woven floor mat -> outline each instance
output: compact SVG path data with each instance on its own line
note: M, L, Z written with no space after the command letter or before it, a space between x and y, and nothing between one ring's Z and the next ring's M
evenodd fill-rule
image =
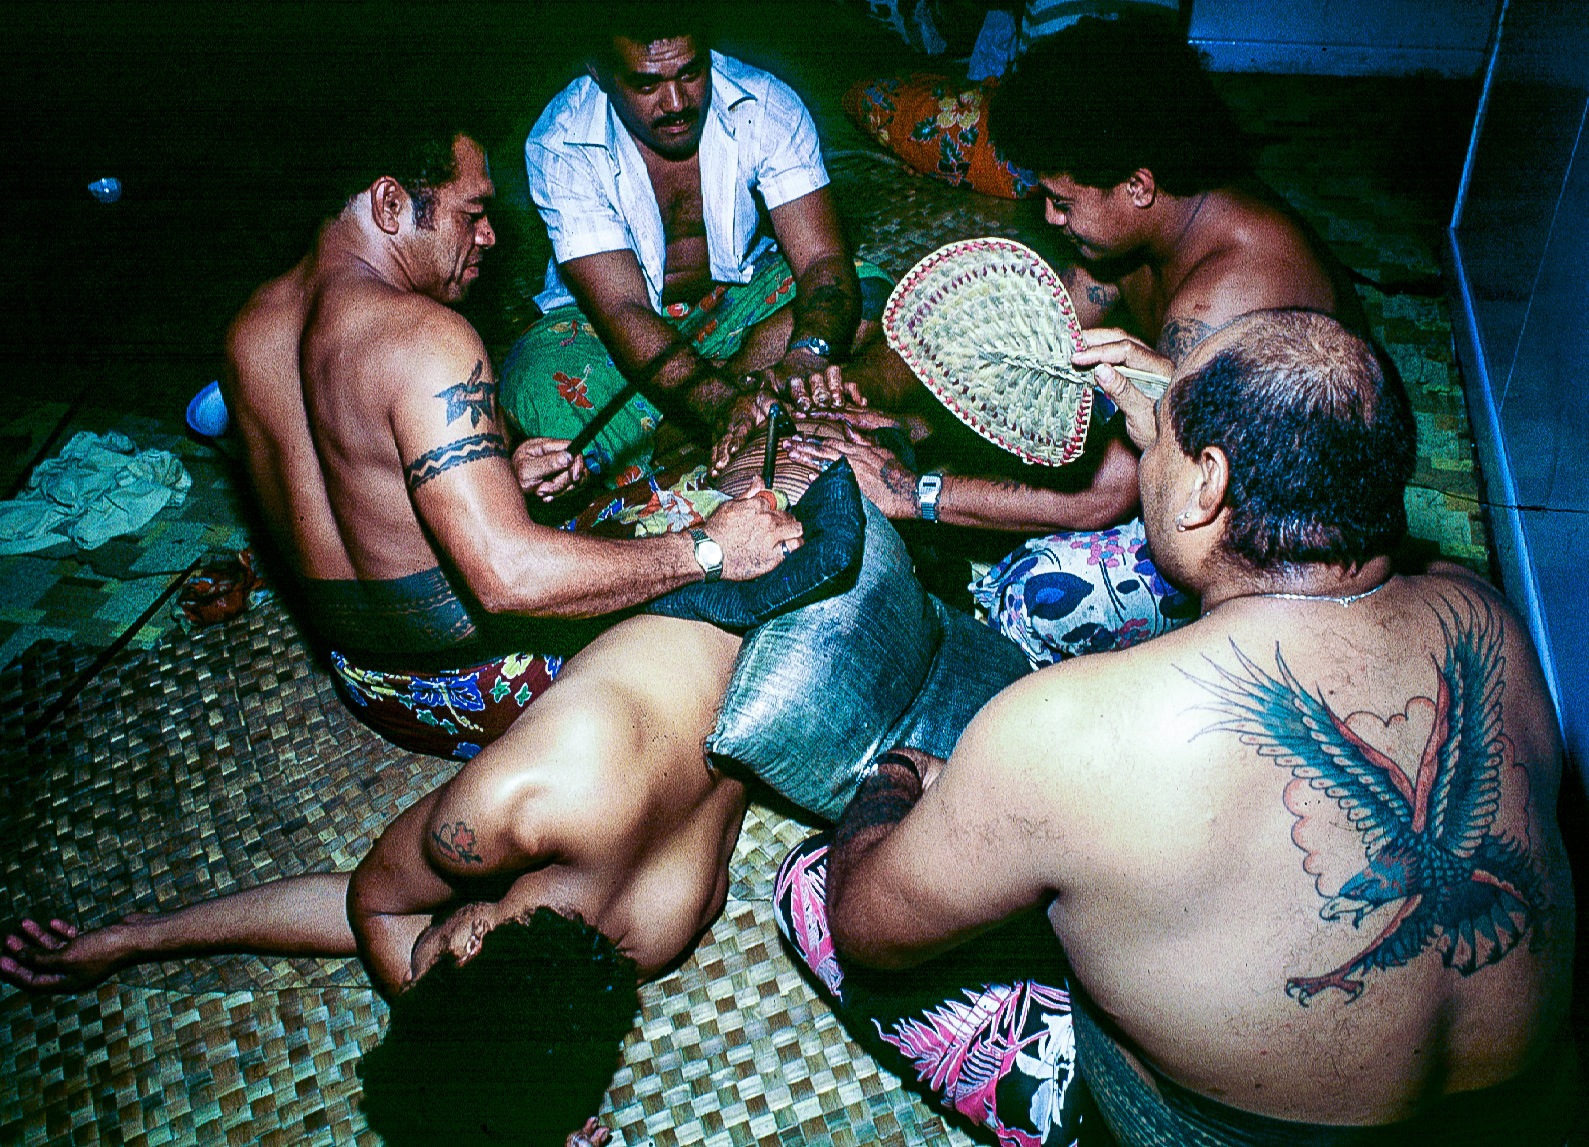
M835 153L826 159L835 198L840 205L847 235L856 252L898 278L928 254L946 244L963 239L995 235L1036 243L1046 253L1053 240L1042 233L1034 202L997 198L908 173L901 162L887 153L857 149Z
M225 626L168 637L148 652L124 655L91 682L49 729L25 742L18 731L88 664L92 650L39 642L0 676L0 814L4 920L43 912L93 925L131 910L159 910L296 872L351 867L395 813L450 774L454 766L387 745L349 715L281 606L269 601ZM379 1039L386 1013L356 961L232 956L130 968L89 994L51 997L0 987L0 1026L8 1067L0 1073L0 1143L116 1142L377 1143L358 1110L357 1059ZM622 1144L968 1143L850 1042L787 955L771 921L771 881L778 861L810 828L767 806L753 803L734 856L728 908L680 970L643 990L643 1012L603 1112Z

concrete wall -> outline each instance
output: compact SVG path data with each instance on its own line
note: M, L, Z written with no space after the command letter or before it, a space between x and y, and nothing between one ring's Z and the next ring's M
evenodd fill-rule
M1499 0L1193 0L1188 38L1209 54L1215 70L1338 75L1400 75L1426 71L1452 77L1474 76L1485 62Z
M1589 8L1579 0L1509 0L1450 237L1451 266L1458 293L1453 319L1506 591L1529 620L1581 780L1589 781L1589 616L1585 609L1585 572L1589 567L1589 288L1589 24Z

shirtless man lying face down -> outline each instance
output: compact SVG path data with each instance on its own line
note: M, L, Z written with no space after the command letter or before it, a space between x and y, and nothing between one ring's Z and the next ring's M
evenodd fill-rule
M364 1073L371 1120L385 1134L454 1141L475 1131L516 1142L559 1142L597 1109L636 1007L635 984L677 960L721 908L746 799L744 783L706 766L703 750L736 671L743 674L742 637L699 621L641 614L605 630L538 684L537 696L454 741L465 767L400 815L353 872L310 874L86 932L65 921L29 922L4 941L0 977L27 990L78 991L133 962L224 951L361 956L375 985L394 1005L387 1039ZM501 632L502 616L535 616L535 641L561 642L562 621L625 608L701 579L746 580L772 569L802 541L801 523L748 489L707 518L704 531L637 540L594 538L534 524L521 494L554 495L580 475L562 440L531 439L508 464L485 350L471 326L447 306L468 288L493 237L484 211L492 189L481 148L450 128L434 134L405 180L381 169L351 191L301 264L258 290L231 330L227 401L241 429L259 496L349 694L372 673L512 673L527 657L518 626ZM949 651L977 650L976 663L931 679L957 682L953 697L926 705L934 718L901 725L925 748L944 753L977 706L1025 669L1023 661L984 630L952 643L885 521L875 519L854 588L795 612L838 641L854 594L900 603L885 629L925 635L914 692ZM809 739L834 762L807 791L781 785L808 807L832 816L890 723L862 713L853 749L836 752L785 708L792 745ZM754 679L738 693L756 700Z
M741 637L700 622L640 614L607 630L570 660L551 688L452 778L399 814L354 871L297 876L160 914L81 931L65 921L29 922L5 941L0 977L30 991L81 991L128 964L227 951L362 957L375 985L392 1004L388 1033L363 1070L369 1117L382 1134L423 1142L459 1135L457 1112L515 1142L559 1142L598 1108L637 1007L636 987L678 959L722 909L747 796L745 783L704 764L702 742L715 725L741 649ZM1026 669L1016 649L969 621L935 656L919 709L931 711L937 734L908 723L907 741L945 751L979 705ZM874 572L870 545L859 588L906 600L906 615L932 603L909 578L903 547L878 515L867 529L890 547ZM805 791L786 783L786 793L832 816L854 784L821 777ZM811 607L813 628L826 631L850 611L854 590ZM782 469L774 485L795 496L811 475ZM729 467L725 482L746 485L754 463ZM666 674L636 650L666 648ZM591 1125L582 1134L600 1144L604 1132ZM763 442L757 437L746 454L759 460ZM894 743L880 725L870 739ZM823 707L833 707L833 689L822 690Z

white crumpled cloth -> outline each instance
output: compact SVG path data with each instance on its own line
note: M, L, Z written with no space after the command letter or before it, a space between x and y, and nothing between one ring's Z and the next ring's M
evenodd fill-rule
M67 541L82 550L92 550L113 537L137 531L168 503L182 503L193 480L172 452L151 449L140 451L127 435L112 430L103 436L84 431L75 435L56 457L41 462L30 476L26 490L13 500L0 502L0 555L34 552Z

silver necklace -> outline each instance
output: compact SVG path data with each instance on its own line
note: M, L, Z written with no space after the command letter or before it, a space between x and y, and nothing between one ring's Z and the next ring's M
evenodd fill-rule
M1357 594L1340 596L1332 595L1279 592L1253 594L1254 597L1273 598L1291 600L1324 601L1333 602L1343 607L1347 607L1376 593L1387 585L1388 581Z

